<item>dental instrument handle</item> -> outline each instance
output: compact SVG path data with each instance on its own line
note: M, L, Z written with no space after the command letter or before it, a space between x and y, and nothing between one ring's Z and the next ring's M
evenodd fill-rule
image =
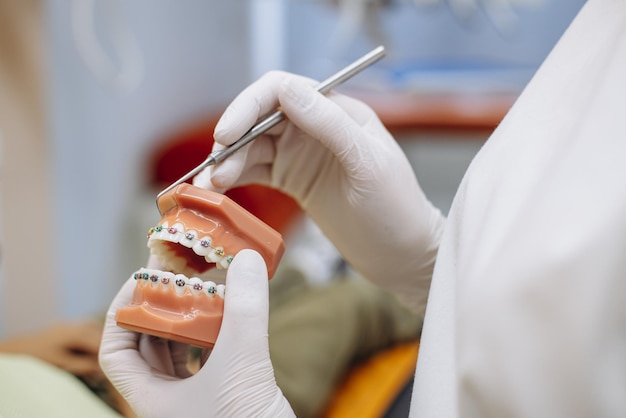
M238 140L225 149L214 151L199 165L159 193L156 200L158 209L158 200L165 194L180 184L198 174L205 168L218 163L224 160L238 150L283 121L285 117L284 113L279 109L269 115L256 124L243 136ZM320 83L316 88L321 94L325 94L379 60L384 57L385 51L384 46L379 46Z
M251 128L244 136L223 150L214 151L209 157L207 161L211 160L210 165L220 162L232 154L284 120L285 116L281 110L277 110ZM326 94L332 89L360 72L384 56L384 47L380 46L378 47L325 80L318 85L316 90L322 94Z

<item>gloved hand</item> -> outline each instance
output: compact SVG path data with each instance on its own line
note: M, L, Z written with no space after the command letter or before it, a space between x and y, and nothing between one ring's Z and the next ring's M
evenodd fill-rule
M424 309L435 257L444 222L443 216L426 198L404 153L371 109L360 101L332 92L327 97L314 90L317 83L312 80L282 72L270 72L242 92L226 110L215 129L215 150L221 149L239 139L259 118L280 106L288 119L218 165L205 170L194 179L194 185L220 191L246 183L263 183L282 190L295 198L353 267L366 277L397 293L419 311Z
M253 250L242 250L233 260L227 272L223 322L216 343L207 360L198 373L191 376L186 366L188 346L133 332L117 327L115 320L115 310L130 303L135 285L133 278L127 281L114 300L108 312L100 350L100 363L107 376L132 407L139 417L223 417L228 416L291 417L295 416L289 404L276 384L268 346L268 282L266 266L261 256Z

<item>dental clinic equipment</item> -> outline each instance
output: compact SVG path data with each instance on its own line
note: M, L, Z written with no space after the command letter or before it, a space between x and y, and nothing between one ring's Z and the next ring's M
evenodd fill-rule
M227 148L212 152L203 162L166 188L157 195L157 208L159 208L158 202L161 197L182 183L198 174L205 168L216 164L222 161L243 147L281 122L285 119L284 113L279 108L252 127L246 134ZM382 45L374 49L317 85L317 91L323 94L327 93L332 89L341 84L384 57L385 53L385 49Z

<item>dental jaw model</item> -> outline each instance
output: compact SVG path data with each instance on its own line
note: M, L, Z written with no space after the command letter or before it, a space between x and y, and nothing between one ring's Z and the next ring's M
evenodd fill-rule
M281 235L226 196L183 183L159 198L158 204L162 217L162 221L148 232L148 245L152 256L157 258L164 270L144 268L135 273L136 286L132 301L128 306L117 311L116 320L118 325L128 329L201 347L212 347L218 335L222 318L225 288L221 282L234 256L242 249L254 249L264 258L268 271L268 277L272 277L284 251L284 244Z

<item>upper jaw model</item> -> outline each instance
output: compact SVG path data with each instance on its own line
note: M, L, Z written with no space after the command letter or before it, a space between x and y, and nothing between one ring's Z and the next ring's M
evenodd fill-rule
M201 347L213 347L219 331L222 318L225 288L217 278L216 272L227 270L234 256L242 249L253 249L260 253L266 262L269 278L273 276L285 248L281 235L226 196L183 183L161 197L157 203L163 218L158 225L150 229L148 236L148 246L152 255L158 259L164 270L141 269L133 275L137 282L131 303L126 307L117 310L116 319L118 325L131 330L161 337Z

